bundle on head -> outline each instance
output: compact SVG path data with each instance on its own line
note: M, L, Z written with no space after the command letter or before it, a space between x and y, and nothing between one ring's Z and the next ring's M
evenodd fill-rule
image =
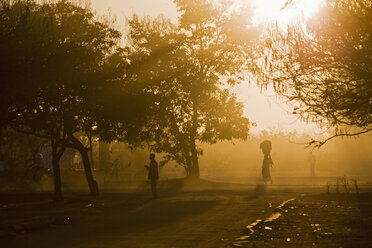
M262 150L263 154L268 156L270 153L272 149L272 142L268 140L264 140L260 145L260 149Z

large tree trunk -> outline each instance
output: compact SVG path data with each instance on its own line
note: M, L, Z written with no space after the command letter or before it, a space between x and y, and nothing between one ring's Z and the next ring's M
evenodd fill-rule
M187 176L188 177L189 177L192 169L192 162L190 152L189 146L188 145L183 138L183 136L180 136L180 139L182 143L182 150L185 160L185 166L184 166Z
M198 160L198 155L196 147L196 141L198 126L199 125L198 120L198 106L197 101L195 97L193 97L193 109L192 124L189 144L190 142L190 148L192 164L192 169L190 175L193 178L199 179L200 177L199 165Z
M99 191L97 182L94 179L91 167L88 153L88 149L74 136L71 134L69 134L69 138L74 146L74 148L78 150L81 155L82 160L84 168L86 179L87 180L91 195L95 195L93 196L99 195Z
M189 152L187 152L185 156L186 158L185 157L186 161L186 170L187 176L190 176L190 174L192 170L192 166L191 155L190 157Z
M61 175L60 170L60 160L64 152L65 148L66 147L62 146L59 151L58 148L59 144L54 141L52 141L52 164L54 179L54 201L58 202L63 200L62 191Z
M191 151L192 167L190 175L193 178L199 179L200 177L200 171L199 169L198 156L195 141L195 139L191 139L190 141Z
M96 181L94 179L93 174L91 168L90 162L88 154L88 150L84 148L84 149L79 150L79 151L81 155L84 167L86 177L89 187L90 191L92 195L99 195L98 185Z

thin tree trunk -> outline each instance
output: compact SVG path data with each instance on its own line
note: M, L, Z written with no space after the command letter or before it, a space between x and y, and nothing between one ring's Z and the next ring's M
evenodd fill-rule
M96 181L94 179L90 164L90 162L87 149L84 148L84 149L79 150L79 151L81 155L84 167L86 177L91 194L97 196L95 195L99 195L98 185Z
M99 195L99 191L97 182L94 179L91 167L88 153L88 149L74 136L71 134L69 134L69 138L74 146L74 148L78 150L81 155L82 160L84 168L86 178L89 188L91 195L95 195L93 196Z
M64 152L65 148L64 146L61 147L59 151L58 150L58 145L59 144L54 141L52 141L52 164L54 179L54 201L58 202L63 200L62 189L61 177L60 168L60 159L62 156Z

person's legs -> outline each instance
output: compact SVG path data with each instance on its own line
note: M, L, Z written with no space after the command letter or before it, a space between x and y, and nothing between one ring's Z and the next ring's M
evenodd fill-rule
M156 189L157 184L157 180L151 180L151 186L153 198L156 199L158 197L157 192L157 187Z

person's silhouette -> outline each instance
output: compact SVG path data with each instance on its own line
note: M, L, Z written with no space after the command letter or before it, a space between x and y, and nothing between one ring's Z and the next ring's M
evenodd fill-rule
M310 176L313 177L315 176L315 167L316 159L315 155L311 152L309 155L309 158L308 158L310 166Z
M158 198L157 189L157 181L159 177L158 172L158 165L155 159L155 155L156 154L152 153L150 155L150 164L149 166L145 165L145 166L148 171L148 179L150 180L153 199L157 199Z
M264 140L260 145L260 149L261 149L264 155L264 157L262 167L262 175L264 183L271 182L272 185L272 181L270 173L270 167L273 167L273 163L270 153L272 149L272 142L268 140Z

